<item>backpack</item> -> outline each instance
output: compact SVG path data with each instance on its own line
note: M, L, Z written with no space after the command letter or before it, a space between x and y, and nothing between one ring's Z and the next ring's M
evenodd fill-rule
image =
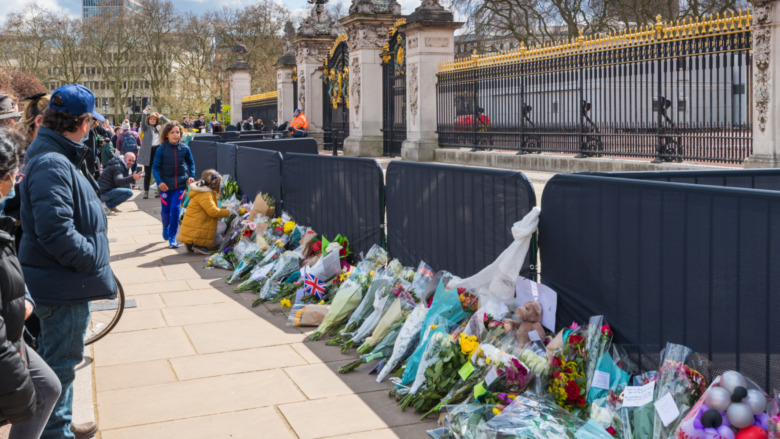
M129 152L136 153L138 150L138 144L135 138L132 133L126 132L122 134L123 141L122 148L125 153Z

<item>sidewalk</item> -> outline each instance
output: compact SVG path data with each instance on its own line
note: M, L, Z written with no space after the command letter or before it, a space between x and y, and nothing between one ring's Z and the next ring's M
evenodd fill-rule
M184 437L191 438L261 437L276 438L425 438L425 430L435 426L434 420L422 423L414 413L401 411L387 395L388 383L377 384L366 366L351 374L341 375L335 371L355 357L342 355L337 347L326 346L323 341L307 342L304 338L314 329L288 327L278 305L251 307L254 296L249 293L235 294L224 281L227 271L203 269L203 256L189 255L183 247L177 250L168 249L162 239L159 217L159 199L142 200L137 194L135 199L120 206L122 212L108 218L112 266L123 285L128 299L135 299L138 308L128 309L112 333L94 345L94 383L97 419L103 439Z

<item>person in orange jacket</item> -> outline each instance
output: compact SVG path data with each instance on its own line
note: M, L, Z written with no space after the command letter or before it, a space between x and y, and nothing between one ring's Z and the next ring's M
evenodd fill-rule
M304 114L299 108L294 111L294 117L288 129L292 134L293 137L305 137L308 129L308 122Z

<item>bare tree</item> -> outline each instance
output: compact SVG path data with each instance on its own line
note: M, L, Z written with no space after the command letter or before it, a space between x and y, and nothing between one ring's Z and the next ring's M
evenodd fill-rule
M85 55L83 48L83 28L81 19L66 17L60 17L52 15L50 23L46 32L51 49L51 65L54 76L65 83L78 83L83 73Z
M215 68L216 42L213 22L207 17L194 15L190 13L182 19L183 25L177 35L177 46L180 50L177 56L177 67L174 71L176 88L178 92L180 100L178 111L192 115L207 108L212 97L210 86L216 81Z
M282 54L283 42L281 38L284 24L291 16L288 10L280 7L271 0L262 0L252 5L237 9L223 8L214 19L216 40L220 43L220 52L225 51L217 58L225 60L224 65L229 66L235 59L235 55L227 50L234 44L239 41L246 45L248 52L243 58L253 69L251 90L255 93L276 89L276 78L273 64Z
M143 0L141 13L133 18L133 22L139 31L135 53L137 59L143 67L144 75L149 82L153 101L158 108L169 105L172 99L172 91L170 85L170 78L175 58L178 57L179 52L176 48L175 37L180 19L180 15L169 0Z
M122 13L118 13L111 16L94 19L88 19L85 23L85 34L84 43L88 61L92 66L97 66L109 86L114 97L114 105L113 114L118 115L124 114L124 104L128 99L132 88L132 79L137 78L138 66L132 61L140 56L137 51L138 33L138 26L134 26L132 18Z
M0 54L3 64L20 71L31 73L43 80L48 78L47 68L50 52L47 42L46 32L47 24L51 19L52 13L32 3L20 12L10 14L6 17L4 46Z

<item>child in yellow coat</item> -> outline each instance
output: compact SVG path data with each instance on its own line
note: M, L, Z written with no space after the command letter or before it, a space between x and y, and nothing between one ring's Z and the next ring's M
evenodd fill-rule
M222 177L216 170L210 169L203 171L200 181L194 182L189 185L189 196L190 200L184 215L180 229L178 241L187 245L188 251L206 254L213 248L214 238L216 233L218 219L229 217L229 211L224 208L219 208L217 203Z

